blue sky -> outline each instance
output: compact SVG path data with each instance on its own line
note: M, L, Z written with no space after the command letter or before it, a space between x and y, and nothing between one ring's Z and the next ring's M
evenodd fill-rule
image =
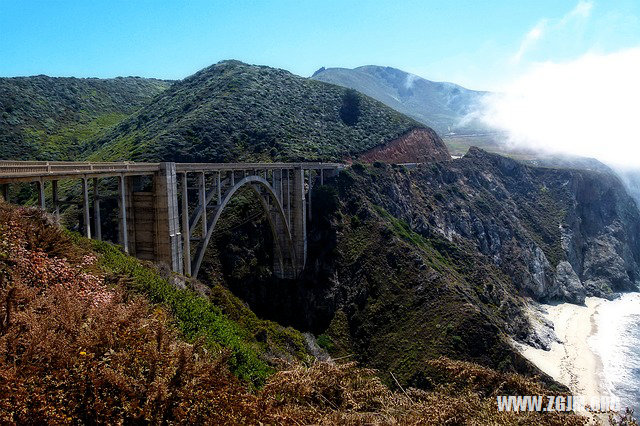
M640 1L564 1L560 0L506 1L292 1L58 1L0 0L0 76L45 74L54 76L109 77L124 75L179 79L220 60L233 58L248 62L284 68L306 77L320 67L353 67L369 64L394 66L430 79L452 81L475 89L499 89L502 83L537 62L572 60L588 52L607 53L640 45Z

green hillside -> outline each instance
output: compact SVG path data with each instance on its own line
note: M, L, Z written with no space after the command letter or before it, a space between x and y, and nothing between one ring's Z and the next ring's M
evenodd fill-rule
M83 144L88 140L98 136L149 101L154 96L167 88L171 82L134 77L107 79L56 78L40 75L31 77L0 78L0 159L41 160L66 160L75 159L83 149Z
M188 161L309 160L340 160L386 142L421 124L370 98L337 86L300 77L283 70L262 66L249 65L236 61L222 61L176 83L146 106L120 124L91 146L90 159L116 160L120 159Z

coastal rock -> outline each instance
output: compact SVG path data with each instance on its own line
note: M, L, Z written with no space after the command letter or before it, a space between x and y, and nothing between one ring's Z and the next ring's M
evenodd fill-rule
M569 302L577 304L583 304L586 296L586 291L580 279L573 269L572 265L567 261L561 261L556 268L556 274L555 279L561 293L563 299Z

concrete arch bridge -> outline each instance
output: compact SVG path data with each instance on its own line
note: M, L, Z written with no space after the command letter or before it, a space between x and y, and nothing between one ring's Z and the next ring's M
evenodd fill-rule
M314 186L324 183L324 179L335 175L345 165L333 163L156 163L40 162L0 161L0 181L2 197L9 202L9 185L21 182L33 182L37 187L39 208L51 211L58 220L60 215L59 182L65 180L80 180L82 185L82 221L85 237L102 239L100 179L117 178L118 226L119 241L125 251L139 258L169 265L174 272L197 277L206 250L222 213L240 188L248 188L256 194L264 210L274 237L274 272L280 278L296 278L304 269L307 247L306 226L311 217L311 195ZM141 185L144 178L151 184Z

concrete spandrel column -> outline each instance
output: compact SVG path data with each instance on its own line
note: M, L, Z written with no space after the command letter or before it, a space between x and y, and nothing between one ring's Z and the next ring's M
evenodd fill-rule
M206 187L206 177L204 171L200 173L199 182L199 201L202 208L201 213L201 233L203 240L206 238L208 230L207 227L207 210Z
M128 253L134 256L138 256L137 250L136 225L136 210L134 207L134 192L136 188L136 181L140 177L130 176L124 176L124 184L126 196L125 200L126 210L126 231L128 235ZM155 215L155 211L151 212Z
M98 179L94 177L93 182L93 200L94 222L94 229L95 239L102 240L101 227L100 202L98 190Z
M181 186L182 192L182 224L183 246L183 257L184 275L191 275L191 256L190 239L189 216L188 191L188 183L187 174L186 172L181 175L182 182Z
M91 231L90 218L89 203L88 186L88 182L86 178L83 178L82 181L83 205L84 234L86 238L91 238Z
M292 216L291 211L291 176L291 172L288 168L286 171L286 204L287 208L285 212L289 226L291 227L291 220Z
M9 185L7 184L3 184L1 187L1 192L2 198L5 202L9 202Z
M52 184L52 194L53 212L55 220L57 224L60 224L60 211L59 200L58 185L58 181L53 179Z
M308 172L308 212L309 222L313 221L312 220L312 198L313 178L314 180L313 174L313 170L310 169Z
M155 239L155 257L157 262L163 262L169 265L173 272L183 273L182 236L180 230L180 222L178 204L177 177L175 163L164 162L160 164L160 171L154 177L155 222L155 228L156 232Z
M38 190L38 197L39 205L40 209L44 210L46 209L45 196L45 185L43 180L39 180L41 181L36 182Z
M275 169L272 174L272 186L277 199L280 204L282 203L282 174L281 170L277 173Z
M120 240L120 244L121 243L125 252L125 253L129 253L129 245L128 234L129 236L127 221L127 187L124 176L118 176L118 190L119 194L118 198L119 212Z
M217 197L217 205L219 205L222 203L222 199L221 184L222 184L221 179L221 173L219 170L216 175L216 179Z
M292 236L296 258L296 265L297 267L296 276L299 276L303 270L306 262L307 248L306 221L306 208L304 188L304 170L299 167L295 167L292 172L293 176L291 180L291 187L289 192L291 193L291 217L290 222Z

